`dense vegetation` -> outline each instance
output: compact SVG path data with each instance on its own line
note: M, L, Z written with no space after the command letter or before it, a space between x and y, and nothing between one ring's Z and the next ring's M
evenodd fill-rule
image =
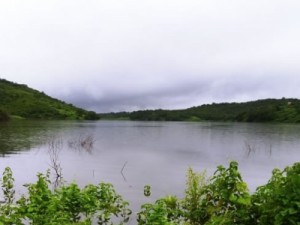
M99 119L98 115L94 112L90 111L87 111L48 96L44 93L30 88L25 85L17 84L0 78L0 121L6 120L8 119L7 115L29 119Z
M249 122L281 122L296 123L300 122L300 100L296 99L287 99L283 98L281 99L269 99L240 103L225 103L205 105L190 108L182 110L147 110L131 112L132 113L127 112L113 113L101 114L102 119L125 119L147 121L201 121L205 120L214 121L226 121Z
M0 122L3 121L8 121L9 119L9 115L5 110L1 109L0 110Z
M185 195L181 200L175 196L167 196L154 202L142 205L141 210L137 215L137 224L142 225L299 225L300 221L300 163L296 163L292 166L286 168L282 171L274 169L272 177L267 184L257 188L256 193L250 193L238 170L238 164L232 161L227 169L222 166L218 167L212 178L206 180L205 173L195 173L192 169L188 169ZM0 225L22 225L26 224L37 225L57 225L61 224L68 225L74 224L88 225L94 222L98 224L127 224L131 212L126 201L116 193L112 185L104 183L97 185L88 185L81 189L74 183L60 187L52 191L50 187L49 174L38 174L37 183L27 185L28 193L16 201L15 198L14 181L11 169L6 167L2 179L2 189L5 202L0 205ZM145 186L144 192L147 197L151 194L151 186ZM118 217L119 221L115 219L111 217Z
M278 169L273 169L273 175L266 185L258 187L255 193L250 193L238 170L238 164L234 161L230 163L229 168L219 166L212 178L206 182L204 174L198 174L189 169L188 176L187 185L184 199L179 199L174 196L168 196L158 200L153 204L146 204L142 206L142 210L138 215L138 225L150 225L154 224L167 225L300 225L300 163L295 163L292 167L288 167L281 171Z

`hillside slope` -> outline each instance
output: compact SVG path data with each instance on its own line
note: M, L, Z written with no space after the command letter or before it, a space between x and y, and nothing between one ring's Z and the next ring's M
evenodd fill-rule
M98 115L94 112L85 110L64 102L51 97L42 92L37 91L22 84L17 84L0 78L0 113L4 119L6 113L12 116L20 117L28 119L99 119Z
M289 99L283 98L281 99L267 99L241 103L230 103L208 104L181 110L147 110L131 112L132 113L126 112L117 113L99 114L104 119L110 119L127 118L131 120L154 121L227 121L250 122L275 122L300 123L300 100L296 99Z

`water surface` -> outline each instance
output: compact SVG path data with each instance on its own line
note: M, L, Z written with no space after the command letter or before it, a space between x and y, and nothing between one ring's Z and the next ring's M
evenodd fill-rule
M114 121L80 122L72 121L20 121L0 124L0 172L7 166L12 168L15 176L18 193L23 193L22 184L35 181L37 172L45 172L50 166L49 148L51 141L60 140L59 161L63 169L63 178L69 182L75 181L83 186L89 183L110 182L125 199L129 200L133 209L138 210L140 204L168 194L182 196L184 192L186 170L190 167L197 171L207 170L207 174L211 175L219 164L227 166L231 159L238 161L240 170L244 179L248 183L250 190L254 191L257 186L265 184L270 177L272 169L276 167L281 169L300 160L300 126L291 124L270 124L236 123L202 122L148 122ZM89 149L80 147L77 143L87 137L91 137L93 141L93 147ZM152 198L143 197L143 186L149 183L152 187Z

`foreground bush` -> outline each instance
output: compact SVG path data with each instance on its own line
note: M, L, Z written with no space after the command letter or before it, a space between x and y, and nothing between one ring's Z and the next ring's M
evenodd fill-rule
M13 179L11 170L6 168L3 175L2 188L5 200L5 204L1 205L0 210L0 225L7 225L13 224L20 225L26 224L39 225L73 225L78 224L85 225L92 224L92 221L97 221L98 224L111 224L112 217L120 217L118 224L125 224L129 219L131 212L128 208L128 203L123 200L121 196L116 193L111 184L101 183L98 185L89 185L81 190L75 183L51 191L49 187L50 181L48 172L46 175L38 174L38 179L36 183L28 185L28 195L22 197L14 203Z
M300 225L300 163L295 163L292 167L288 167L282 171L274 169L272 177L267 184L258 188L254 194L250 194L246 184L242 179L238 169L238 164L232 161L227 169L220 165L211 179L206 182L204 174L198 174L189 169L187 179L187 185L184 199L179 199L174 196L168 196L158 200L153 204L144 204L141 211L138 215L138 224L141 225Z
M300 163L296 163L291 167L287 167L282 171L274 168L272 177L266 185L259 187L252 197L252 204L254 211L255 218L258 224L265 225L273 224L292 225L300 225Z
M257 188L256 193L250 194L246 184L243 180L238 170L238 164L232 161L227 168L219 166L211 179L206 179L205 173L195 173L192 169L188 169L185 196L181 200L175 196L167 196L158 200L154 203L143 204L137 216L137 224L142 225L300 225L300 163L296 163L292 166L286 168L282 171L275 169L271 178L266 185ZM121 196L117 194L111 184L101 183L97 185L89 185L81 189L74 183L58 188L53 191L49 188L49 172L45 175L39 173L36 183L28 185L28 194L15 201L15 192L13 186L14 180L10 169L6 168L3 174L2 187L5 203L0 205L0 225L62 225L119 224L127 224L131 212L128 208L128 203L123 200ZM150 186L145 186L144 194L148 197L151 193Z

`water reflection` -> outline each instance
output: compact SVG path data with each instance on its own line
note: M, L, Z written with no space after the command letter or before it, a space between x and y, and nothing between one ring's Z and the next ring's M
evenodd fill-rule
M44 138L49 128L48 124L42 122L26 121L15 121L13 122L0 123L0 153L2 157L4 157L10 154L14 154L23 151L28 151L31 149L43 144L45 140Z
M65 138L67 134L71 131L76 131L81 130L88 127L89 131L93 129L93 123L85 122L63 121L35 121L22 120L18 121L15 121L0 123L0 153L3 158L11 154L20 153L24 151L29 151L32 149L44 146L46 146L51 138L56 137ZM76 137L70 137L69 142L69 147L75 149L84 149L87 151L91 151L94 142L94 138L92 134L76 134Z

